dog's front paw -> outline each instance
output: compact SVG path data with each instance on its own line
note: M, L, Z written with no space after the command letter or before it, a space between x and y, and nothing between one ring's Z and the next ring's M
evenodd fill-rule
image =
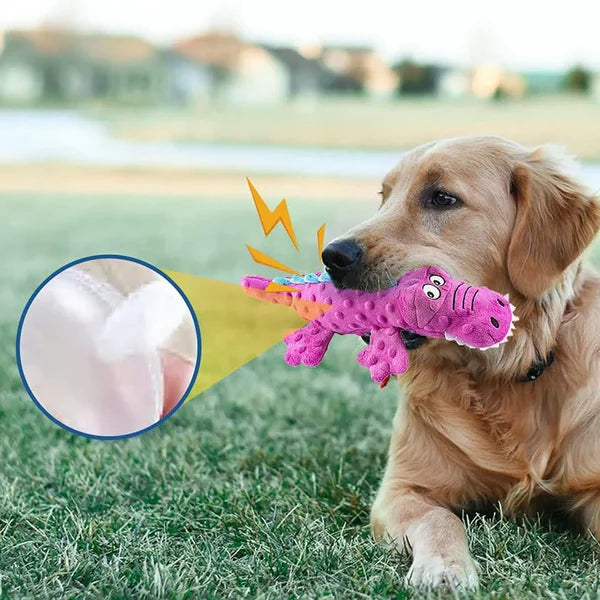
M469 556L462 559L452 559L439 556L428 556L422 557L416 556L405 580L407 584L417 587L446 588L457 590L472 590L478 588L478 577L476 564Z

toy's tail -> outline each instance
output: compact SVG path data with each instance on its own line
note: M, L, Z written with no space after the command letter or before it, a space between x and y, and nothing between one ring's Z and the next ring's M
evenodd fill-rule
M265 290L268 285L273 279L268 278L257 275L243 276L240 282L241 287L259 290Z
M301 285L285 286L265 277L255 275L253 276L246 276L241 279L240 283L245 293L258 299L276 304L281 304L290 307L294 310L305 320L310 321L317 319L330 309L332 305L322 303L312 300L303 299L300 291ZM290 291L285 291L288 286Z
M241 279L240 284L244 290L245 293L255 298L277 304L283 304L291 307L293 300L291 292L279 291L265 291L273 279L256 275L252 275L250 276L246 276Z

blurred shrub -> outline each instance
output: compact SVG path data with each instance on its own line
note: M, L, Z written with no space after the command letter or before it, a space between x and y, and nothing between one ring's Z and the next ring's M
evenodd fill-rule
M581 65L576 65L565 74L564 86L567 90L586 93L590 91L592 76L591 72Z
M436 93L441 69L434 65L424 64L420 64L407 58L393 66L393 70L399 75L399 80L398 93L402 95L423 95Z

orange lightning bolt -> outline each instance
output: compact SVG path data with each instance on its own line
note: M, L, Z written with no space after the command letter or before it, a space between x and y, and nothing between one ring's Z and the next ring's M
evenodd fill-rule
M247 182L254 201L261 225L266 238L280 221L297 251L299 249L288 208L285 198L280 202L274 210L270 210L248 177Z
M323 244L326 225L327 224L323 223L317 232L317 237L318 251L319 261L321 261L321 258L323 250Z
M293 274L299 275L300 273L293 269L252 247L247 244L247 248L254 261L260 264L267 266Z

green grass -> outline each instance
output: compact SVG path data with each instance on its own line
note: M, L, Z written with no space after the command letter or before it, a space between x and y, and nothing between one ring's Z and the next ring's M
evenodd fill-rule
M34 406L22 389L14 359L15 330L20 310L39 281L63 262L94 252L129 253L167 268L231 280L253 268L242 245L247 241L300 268L315 268L314 232L325 217L332 235L369 213L371 206L291 202L303 255L300 260L281 235L265 243L248 200L217 204L205 199L31 196L0 196L4 219L0 241L4 266L0 271L0 536L0 598L141 598L420 597L401 585L409 560L370 541L367 516L383 466L397 396L391 386L380 392L363 369L349 367L358 342L339 338L318 371L285 368L279 345L187 405L161 427L137 439L114 442L91 441L70 434L53 425ZM597 545L562 528L533 521L513 522L497 513L467 516L471 547L482 568L481 598L596 598L600 593Z

